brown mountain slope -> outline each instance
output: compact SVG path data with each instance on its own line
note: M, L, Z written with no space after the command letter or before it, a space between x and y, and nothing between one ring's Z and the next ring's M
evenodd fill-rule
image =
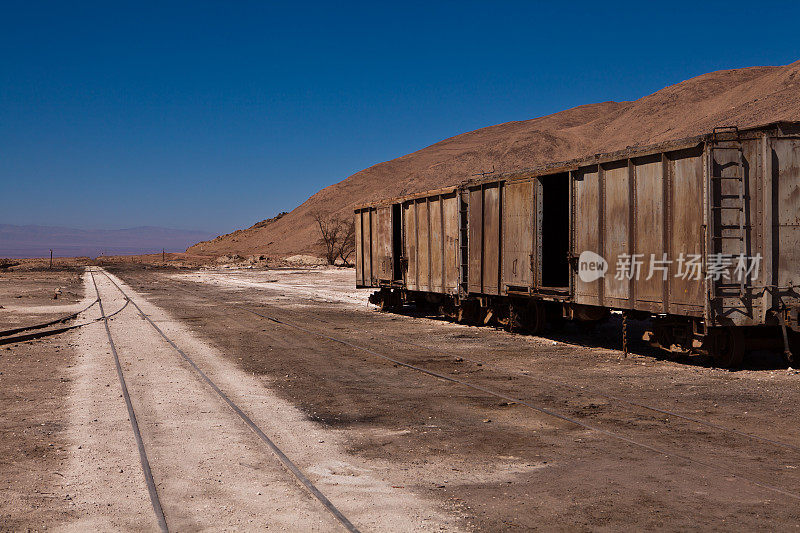
M350 216L355 205L374 200L455 184L482 170L512 171L563 160L706 133L720 125L752 126L779 120L800 120L800 60L788 66L747 68L709 73L674 85L632 102L608 102L581 106L544 117L487 127L450 138L418 151L387 162L372 166L320 191L294 210L278 219L195 245L188 252L206 254L262 254L281 256L299 253L316 253L318 236L311 214L316 210Z

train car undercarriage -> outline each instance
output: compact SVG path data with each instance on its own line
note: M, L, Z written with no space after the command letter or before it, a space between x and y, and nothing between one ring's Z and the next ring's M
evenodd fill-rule
M455 295L385 288L370 294L369 300L382 312L401 312L407 306L462 324L477 326L495 326L517 333L540 335L548 331L559 331L568 321L588 331L610 319L613 313L621 314L621 339L623 351L627 353L627 319L649 322L649 327L641 338L652 347L662 350L668 359L691 355L706 355L720 368L739 368L748 350L780 350L789 364L793 362L793 352L800 349L800 334L789 329L784 337L777 317L773 318L774 325L747 327L721 326L706 328L702 319L682 316L654 315L638 311L616 310L600 307L580 305L565 301L499 296L471 296L463 299Z

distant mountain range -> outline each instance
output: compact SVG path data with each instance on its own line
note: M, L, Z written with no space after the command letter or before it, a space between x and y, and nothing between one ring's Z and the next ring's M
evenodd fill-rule
M83 256L96 257L100 255L134 255L161 252L162 248L169 252L181 252L196 243L216 236L207 232L178 230L167 228L147 226L116 230L88 230L60 227L29 225L23 226L0 224L0 258L18 258L49 257L51 247L55 257L74 257Z

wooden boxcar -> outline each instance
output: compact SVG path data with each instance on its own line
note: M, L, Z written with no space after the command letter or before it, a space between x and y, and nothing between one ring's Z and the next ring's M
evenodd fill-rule
M800 123L783 122L745 130L721 127L706 135L554 164L523 172L486 176L452 187L361 206L356 209L356 286L379 288L371 300L386 310L409 302L437 307L439 312L460 320L494 321L535 331L566 318L590 323L606 318L612 309L635 318L652 318L651 343L670 349L708 351L723 365L738 365L749 340L778 343L791 359L790 342L799 329L800 288Z

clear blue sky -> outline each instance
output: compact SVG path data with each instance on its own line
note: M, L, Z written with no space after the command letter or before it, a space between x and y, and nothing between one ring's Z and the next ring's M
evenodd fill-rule
M152 225L226 232L295 207L316 191L370 165L408 153L453 135L488 125L539 116L590 102L634 99L707 71L756 65L788 64L800 58L800 2L639 2L614 6L609 2L445 2L360 3L266 2L2 2L0 15L0 223L60 225L87 228L117 228Z

